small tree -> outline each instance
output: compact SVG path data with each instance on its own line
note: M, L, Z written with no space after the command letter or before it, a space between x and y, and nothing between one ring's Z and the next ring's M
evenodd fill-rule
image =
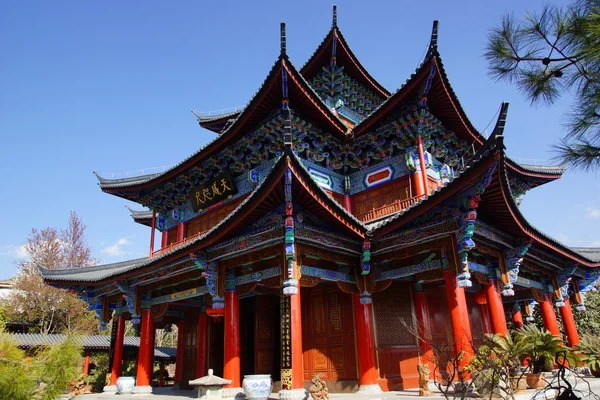
M586 311L577 311L573 312L577 328L580 334L594 334L598 335L600 331L600 290L586 292L585 303Z
M87 311L87 305L71 293L45 284L38 270L38 266L53 269L84 267L92 265L97 261L91 257L91 250L85 240L85 226L75 212L71 212L68 227L62 230L50 227L41 230L33 229L25 244L25 248L29 256L29 260L21 260L18 264L19 269L14 282L15 289L5 301L4 306L8 318L12 320L26 322L35 327L38 332L45 333L67 332L94 333L97 328L97 323L94 313Z

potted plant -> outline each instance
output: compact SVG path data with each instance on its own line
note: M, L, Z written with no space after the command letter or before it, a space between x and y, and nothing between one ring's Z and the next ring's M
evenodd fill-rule
M533 389L538 389L543 386L542 371L547 363L552 363L557 353L563 351L570 357L571 354L563 344L561 338L553 335L548 330L542 330L533 325L528 325L523 328L517 330L515 340L522 343L524 353L527 357L527 361L530 372L526 376L526 381L529 387ZM573 357L569 361L573 362Z
M589 334L582 336L581 340L579 344L575 346L574 350L580 355L581 361L589 367L590 371L594 377L600 377L600 336L596 336Z
M483 339L483 343L477 350L471 361L467 367L467 370L472 373L474 383L480 396L487 397L491 394L496 396L505 397L512 392L526 388L524 376L520 371L521 364L519 358L523 356L525 347L522 342L513 340L509 335L504 335L486 334Z

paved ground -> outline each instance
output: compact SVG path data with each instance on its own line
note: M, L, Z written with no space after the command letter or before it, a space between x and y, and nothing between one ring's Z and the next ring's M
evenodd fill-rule
M75 397L75 400L174 400L196 398L197 395L195 391L185 390L176 390L169 388L155 388L153 394L149 395L126 395L104 394L82 395ZM419 397L418 390L412 390L388 392L378 395L335 394L330 394L330 400L337 400L414 400ZM585 378L589 385L579 379L572 377L569 380L576 390L581 391L577 395L583 400L600 400L600 378ZM555 398L554 391L549 390L543 393L528 390L523 393L520 393L515 396L515 400L547 400ZM443 399L442 394L438 393L428 399L434 400ZM274 394L269 399L278 399L278 395ZM429 387L433 388L432 383Z

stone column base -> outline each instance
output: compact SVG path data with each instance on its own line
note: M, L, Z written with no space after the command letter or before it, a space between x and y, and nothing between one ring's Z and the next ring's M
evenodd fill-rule
M305 389L293 389L291 390L280 390L279 392L279 396L280 400L304 400L308 398L308 391Z
M115 385L106 385L108 386L104 386L103 391L105 393L113 393L113 394L117 392L117 386Z
M229 388L223 388L222 393L222 397L223 399L232 400L243 400L245 399L245 395L243 389L240 387L231 387Z
M150 386L135 386L133 389L133 394L151 394L152 392L152 387Z
M379 394L383 393L383 392L378 384L371 384L367 385L360 385L358 390L355 394Z

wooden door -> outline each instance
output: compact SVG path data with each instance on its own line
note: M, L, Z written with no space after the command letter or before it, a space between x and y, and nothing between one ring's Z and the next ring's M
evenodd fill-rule
M277 308L279 304L278 298L274 296L268 296L264 295L255 297L255 307L254 341L255 354L254 361L254 374L270 374L274 377L279 375L279 357L278 357L280 337L279 332L279 321Z
M189 388L188 382L196 378L195 374L196 368L196 361L198 342L198 317L197 313L190 313L186 313L186 318L185 322L183 343L184 347L181 379L180 384L183 388Z
M207 369L213 369L215 375L223 377L224 351L224 320L223 316L218 318L209 318L209 336L208 340L209 346L208 350Z
M331 284L317 286L313 288L303 288L301 293L302 309L304 360L304 372L305 380L309 380L315 373L320 373L322 378L328 380L340 380L357 379L357 371L352 303L351 295L340 291L336 285Z

